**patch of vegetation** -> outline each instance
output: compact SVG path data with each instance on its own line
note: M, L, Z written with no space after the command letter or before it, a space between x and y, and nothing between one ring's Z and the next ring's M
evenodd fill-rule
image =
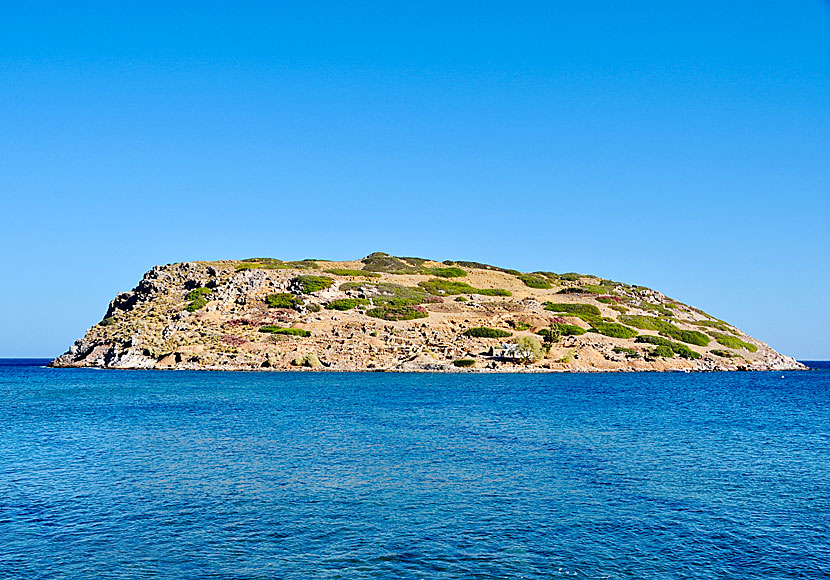
M576 336L584 334L588 331L578 326L564 323L553 323L552 325L554 332L558 332L560 336ZM544 328L537 331L536 334L545 337L549 336L550 332L550 328Z
M205 287L201 287L191 290L185 297L186 300L192 301L204 296L212 293L212 289Z
M613 348L613 352L617 354L623 354L627 357L631 358L639 356L638 352L635 349L617 346Z
M313 293L330 287L334 281L332 278L324 276L303 275L292 278L291 282L299 286L303 294L304 293Z
M385 320L392 321L410 320L428 317L428 312L422 306L404 305L398 305L389 304L370 309L366 313L368 316Z
M475 288L466 283L435 278L425 281L419 282L419 286L431 294L437 295L442 294L454 295L459 294L473 294L493 296L509 296L513 295L509 291L501 289L481 289Z
M341 299L335 300L325 305L325 308L331 310L345 311L353 309L359 306L365 306L369 304L369 300L356 298L347 298L345 299Z
M473 359L459 359L452 362L455 367L462 368L466 368L473 367L476 361Z
M759 349L756 345L746 342L736 337L720 333L712 332L711 335L720 344L729 348L736 349L742 348L754 353Z
M586 315L594 317L600 317L600 312L599 308L593 305L581 303L557 303L545 302L544 305L546 310L556 312L568 313L575 315Z
M324 270L324 272L340 276L366 277L371 278L378 278L382 276L378 273L364 270L349 269L339 268L331 269Z
M592 326L587 332L595 332L606 336L626 339L634 337L638 335L637 331L629 327L617 323L598 321L592 321Z
M115 319L112 317L105 317L103 320L98 323L98 325L104 327L112 325L116 323Z
M265 269L280 270L283 266L283 262L280 260L272 258L251 258L243 260L241 264L237 264L235 270L238 271L252 269Z
M635 342L640 343L652 344L658 346L668 347L675 354L688 359L697 359L702 358L700 354L686 346L682 344L671 341L665 338L651 335L641 335L636 338Z
M661 316L670 317L673 315L672 311L668 309L661 305L655 305L642 300L635 306L640 309L655 312Z
M303 299L290 293L276 293L274 294L270 294L265 297L265 301L268 305L269 308L280 308L293 309L303 305Z
M402 260L382 252L375 252L360 261L364 264L364 270L375 272L381 272L393 274L416 274L420 273L421 269L420 265L412 265Z
M697 331L681 330L677 329L675 330L661 330L660 334L686 343L701 346L707 346L710 341L709 337L702 333Z
M319 265L315 261L311 260L301 260L297 261L283 262L283 266L286 268L299 269L318 269Z
M673 324L665 320L653 316L633 315L622 315L617 318L620 322L633 327L646 330L661 331L678 331L679 329Z
M467 272L461 268L453 267L439 267L424 269L423 273L443 278L454 278L467 276Z
M738 354L728 350L720 349L713 349L709 351L709 352L717 356L724 358L743 358Z
M469 301L466 297L462 296L458 296L453 300L456 302L464 303Z
M202 308L207 305L207 300L203 296L199 295L196 299L192 300L185 308L188 312L194 312Z
M481 269L501 272L514 275L519 275L522 273L517 270L504 268L500 267L473 261L456 261L448 260L443 262L446 265L452 266L453 265L474 269Z
M485 327L475 327L469 329L463 333L465 336L475 338L503 338L512 336L512 333L504 330Z
M570 272L568 273L558 274L558 279L564 281L569 281L574 282L579 281L582 277L582 275L574 272Z
M652 357L673 358L675 355L675 353L671 347L664 345L658 345L652 350L650 354Z
M729 332L731 333L735 331L735 329L722 321L716 320L706 320L702 321L695 321L691 323L695 325L714 328L723 332Z
M340 284L340 291L359 291L362 289L377 292L377 295L372 296L372 300L375 305L386 305L399 306L410 305L414 306L428 301L431 297L425 292L421 288L404 286L392 283L373 283L369 284L354 282Z
M527 286L536 289L548 289L552 288L551 283L545 278L541 276L530 274L523 274L518 276L517 277Z
M313 303L309 303L311 304L306 305L306 307L309 312L316 313L321 311L321 308L319 304Z
M524 331L530 329L531 325L523 321L513 320L508 321L508 325L515 330L520 331Z
M286 327L280 327L276 325L264 325L257 330L260 332L281 335L286 335L302 337L308 337L312 335L310 331L298 328Z

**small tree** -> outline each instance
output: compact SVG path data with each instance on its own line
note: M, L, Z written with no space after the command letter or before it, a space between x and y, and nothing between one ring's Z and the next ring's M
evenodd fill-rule
M528 364L537 360L543 356L543 350L541 345L537 339L533 337L524 335L517 338L515 342L517 346L517 356L523 363Z

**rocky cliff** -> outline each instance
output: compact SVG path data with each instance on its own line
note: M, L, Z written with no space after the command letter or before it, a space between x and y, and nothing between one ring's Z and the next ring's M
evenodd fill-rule
M105 316L51 366L157 369L250 370L322 369L341 371L376 370L415 371L577 371L780 370L805 368L799 363L723 321L651 289L586 275L545 272L525 273L472 262L439 262L377 253L358 261L336 262L321 260L284 261L265 258L236 261L192 262L153 267L132 291L119 294L110 304Z

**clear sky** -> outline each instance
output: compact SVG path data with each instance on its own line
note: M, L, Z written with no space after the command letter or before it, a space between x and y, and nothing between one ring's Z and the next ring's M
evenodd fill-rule
M579 271L652 287L734 323L778 349L801 358L830 359L830 272L830 4L826 0L529 2L138 3L17 3L5 5L0 20L0 189L2 196L0 295L0 356L55 356L103 315L115 293L131 289L152 265L187 260L252 257L353 259L378 250L401 255L474 260L525 270Z

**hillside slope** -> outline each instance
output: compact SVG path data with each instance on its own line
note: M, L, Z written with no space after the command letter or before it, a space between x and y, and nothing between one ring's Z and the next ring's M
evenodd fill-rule
M430 371L449 370L516 371L777 370L805 368L729 324L647 288L585 275L542 272L529 274L471 262L439 262L375 253L360 261L334 262L322 260L284 261L267 258L171 264L152 268L133 291L119 294L111 303L105 317L51 364L57 367L83 367L230 370L285 370L294 369ZM512 345L523 342L524 350Z

